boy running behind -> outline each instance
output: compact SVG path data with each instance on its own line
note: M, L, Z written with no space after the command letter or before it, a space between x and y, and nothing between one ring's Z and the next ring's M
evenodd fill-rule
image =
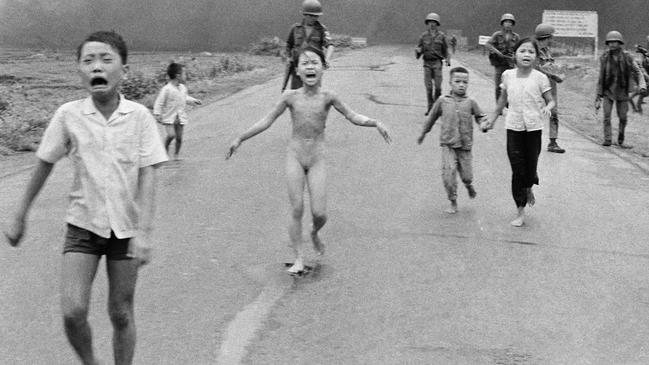
M435 102L426 120L421 134L417 140L418 144L422 143L426 134L430 131L437 120L441 120L440 142L442 149L442 176L450 204L446 212L452 214L457 213L457 175L458 171L471 199L475 198L476 192L472 184L473 178L472 164L473 124L474 118L477 123L484 122L486 115L482 112L477 103L466 95L469 79L468 71L462 67L456 67L450 70L450 78L451 94L440 98Z

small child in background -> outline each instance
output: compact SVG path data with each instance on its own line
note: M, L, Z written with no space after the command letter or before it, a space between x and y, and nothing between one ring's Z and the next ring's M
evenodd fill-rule
M437 120L441 120L440 142L442 149L442 177L451 206L445 212L452 214L457 212L457 172L466 187L470 198L475 198L476 192L472 184L473 180L472 161L473 127L473 120L477 123L482 122L481 127L486 127L485 120L486 116L475 101L466 95L469 79L468 70L462 67L456 67L450 70L450 78L451 94L438 99L434 104L431 111L426 120L421 134L417 140L418 144L422 143L426 134L430 131Z
M154 107L153 114L158 122L164 125L166 134L166 138L164 142L165 148L168 152L171 141L175 139L175 146L174 159L178 159L182 143L184 125L188 122L188 118L185 108L187 104L202 105L201 101L188 95L187 87L184 84L186 80L186 73L182 65L178 63L170 63L167 69L167 74L170 80L161 90L154 103Z

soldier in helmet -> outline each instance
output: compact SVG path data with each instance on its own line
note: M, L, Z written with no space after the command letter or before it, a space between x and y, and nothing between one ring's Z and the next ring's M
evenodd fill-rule
M551 41L553 37L555 30L552 25L541 23L535 28L535 38L539 47L537 69L545 74L549 78L552 89L551 93L555 101L555 105L551 111L549 134L550 141L547 147L548 152L564 153L565 149L561 148L557 143L559 120L558 121L557 98L557 84L562 82L564 77L556 70L550 48Z
M636 51L640 56L639 62L646 83L649 83L649 36L647 36L647 46L636 45ZM634 109L635 113L636 112L642 113L642 104L644 104L643 99L647 96L648 92L642 93L635 91L631 97L631 105ZM637 103L633 100L635 96L638 96Z
M421 35L418 44L415 49L416 58L418 59L423 56L424 79L427 95L427 110L425 115L428 115L434 103L441 96L443 60L445 60L447 66L450 66L450 56L447 42L445 34L438 30L440 23L440 18L438 14L434 13L429 13L425 19L425 23L428 29ZM434 97L433 94L433 79L434 81Z
M624 144L627 118L629 96L632 84L637 83L640 92L646 92L646 83L638 65L630 53L623 49L624 41L621 33L617 31L609 31L606 36L605 42L607 49L600 58L600 67L595 104L596 109L603 105L603 118L604 146L610 146L612 142L611 119L611 114L614 103L619 118L618 139L618 145L623 148L631 148L629 144Z
M498 101L501 91L500 87L502 74L505 70L514 68L515 64L513 51L514 47L520 39L519 35L512 31L516 21L512 14L508 13L502 15L500 22L501 26L501 30L494 32L489 41L485 44L485 48L489 51L489 59L492 66L494 66L494 77L496 102Z
M329 32L325 26L320 23L318 19L322 14L322 6L318 0L305 0L302 5L302 13L304 17L301 23L297 23L292 26L286 44L286 55L288 58L288 62L282 91L284 91L290 78L291 82L290 89L297 89L302 87L302 82L295 72L297 64L297 60L301 50L309 46L316 48L322 51L325 55L324 65L325 69L329 67L329 62L334 50Z

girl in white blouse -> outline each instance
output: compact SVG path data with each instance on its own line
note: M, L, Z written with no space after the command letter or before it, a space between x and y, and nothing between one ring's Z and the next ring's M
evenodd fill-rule
M516 68L503 72L501 87L502 91L494 114L488 118L487 128L492 128L495 121L507 105L508 107L505 119L505 125L507 133L507 151L512 171L512 195L517 207L517 216L510 224L518 227L524 225L524 210L526 205L533 206L535 202L532 186L539 183L537 171L538 158L541 150L541 136L544 123L548 120L555 103L552 97L550 82L546 75L534 69L539 53L537 43L528 37L519 41L515 47L515 54Z

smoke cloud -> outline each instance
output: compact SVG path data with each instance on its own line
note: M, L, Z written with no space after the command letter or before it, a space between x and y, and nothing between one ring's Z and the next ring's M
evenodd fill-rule
M121 33L133 49L146 50L165 50L218 51L247 49L250 43L267 36L286 37L291 24L301 21L301 0L196 0L189 2L174 0L108 0L98 1L76 0L0 0L0 44L5 46L57 48L72 48L90 32L102 29L113 29ZM644 27L649 11L646 0L623 0L613 3L601 0L547 0L540 2L528 0L322 0L324 12L321 20L333 33L367 37L370 43L414 43L425 27L423 20L428 12L437 12L442 18L442 29L457 29L462 31L471 44L475 44L479 35L489 35L499 28L499 17L506 12L512 13L517 17L516 31L523 35L531 34L539 22L543 9L562 10L589 10L598 12L600 38L609 30L615 29L623 32L628 44L643 42L649 30Z

